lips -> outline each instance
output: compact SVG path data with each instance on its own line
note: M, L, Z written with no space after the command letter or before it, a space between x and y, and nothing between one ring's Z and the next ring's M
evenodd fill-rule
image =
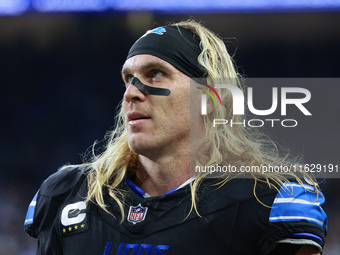
M150 117L142 113L135 111L131 112L128 112L127 114L127 118L129 122L129 123L134 122L136 122L138 120L145 120L150 119Z

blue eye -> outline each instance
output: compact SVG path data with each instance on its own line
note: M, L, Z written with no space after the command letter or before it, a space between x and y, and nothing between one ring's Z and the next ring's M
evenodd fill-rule
M128 79L128 83L131 84L133 77L134 76L129 76Z
M156 71L153 73L153 77L158 77L163 76L163 73L160 71Z

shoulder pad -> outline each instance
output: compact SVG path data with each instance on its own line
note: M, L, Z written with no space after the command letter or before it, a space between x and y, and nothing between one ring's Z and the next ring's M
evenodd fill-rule
M70 166L61 169L47 178L42 184L39 192L43 195L54 197L66 194L70 191L78 187L82 184L84 179L86 178L86 174L87 168L76 166Z
M87 186L86 177L86 172L88 172L88 167L70 166L60 170L53 174L45 180L29 205L24 224L25 231L30 235L35 238L38 236L39 230L44 224L51 225L51 222L45 222L49 219L53 219L53 215L57 212L56 208L58 204L74 194L79 195L80 193L86 195Z

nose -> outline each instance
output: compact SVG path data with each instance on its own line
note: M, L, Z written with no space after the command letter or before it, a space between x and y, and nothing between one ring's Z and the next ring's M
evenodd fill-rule
M140 101L144 101L145 99L145 94L132 84L129 84L124 94L124 100L127 102Z

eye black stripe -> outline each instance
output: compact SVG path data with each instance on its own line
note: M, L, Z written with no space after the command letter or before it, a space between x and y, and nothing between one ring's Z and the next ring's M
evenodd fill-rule
M142 83L137 77L133 77L131 81L131 84L138 88L139 90L143 92L151 95L164 96L169 96L171 93L172 92L168 89L163 88L151 87Z

